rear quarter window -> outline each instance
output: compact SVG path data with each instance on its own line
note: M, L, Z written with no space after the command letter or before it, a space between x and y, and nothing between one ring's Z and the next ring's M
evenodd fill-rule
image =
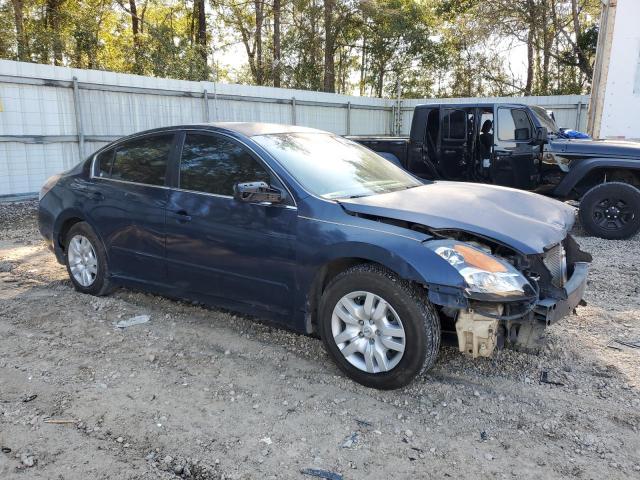
M104 151L97 155L95 163L95 167L94 175L98 177L105 178L109 178L111 174L111 169L113 161L114 151L113 149L109 149Z

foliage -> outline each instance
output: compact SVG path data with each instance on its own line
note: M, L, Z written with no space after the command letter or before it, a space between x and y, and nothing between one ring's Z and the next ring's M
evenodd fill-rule
M589 91L598 34L599 0L0 0L0 58L195 80L225 80L262 85L279 85L283 87L382 96L396 96L398 84L404 97L478 96L580 93ZM512 72L510 50L527 51L523 56L525 71ZM223 52L242 52L244 59L232 65L219 65Z

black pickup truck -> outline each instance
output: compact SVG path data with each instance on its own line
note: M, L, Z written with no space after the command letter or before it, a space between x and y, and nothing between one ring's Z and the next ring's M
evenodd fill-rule
M630 237L640 230L640 143L618 141L576 140L567 138L544 108L520 104L484 103L480 104L432 104L418 105L415 109L409 138L352 136L348 138L366 146L421 178L488 183L532 191L567 201L580 201L579 215L583 227L591 234L608 239L621 239Z

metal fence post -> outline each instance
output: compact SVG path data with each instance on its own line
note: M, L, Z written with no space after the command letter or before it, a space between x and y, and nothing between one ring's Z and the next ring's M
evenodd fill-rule
M77 78L74 76L72 80L74 107L78 140L78 149L80 162L84 159L84 136L82 115L82 111L80 102L79 89Z
M211 121L210 118L208 100L208 94L207 89L204 89L203 93L204 107L205 118L205 122L208 123Z
M580 126L581 118L582 102L580 101L579 100L577 104L576 119L576 124L575 128L578 132L579 131L581 130Z
M296 113L296 101L295 97L292 97L291 99L292 111L291 110L292 118L292 125L296 125L297 120Z
M351 134L351 102L347 102L347 109L346 128L346 134L349 135Z

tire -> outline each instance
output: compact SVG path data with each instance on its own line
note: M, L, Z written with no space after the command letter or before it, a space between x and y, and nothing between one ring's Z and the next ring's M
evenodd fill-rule
M361 263L337 275L329 284L322 295L319 306L318 329L326 349L339 368L350 378L365 386L383 390L400 388L410 383L414 378L430 369L436 362L441 338L439 317L434 307L427 299L426 291L417 285L402 279L392 272L378 265ZM357 316L347 315L349 323L342 321L348 309L343 306L345 298L353 306L358 307ZM369 359L368 364L364 353L356 352L348 356L343 355L343 351L351 347L350 351L362 345ZM391 332L399 332L398 327L404 331L403 338L383 334ZM403 342L404 347L400 357L396 347L386 348ZM385 312L382 317L376 313L382 304ZM369 321L360 319L366 317L367 308L372 314ZM351 340L342 341L342 335L352 336ZM373 298L368 308L366 303L369 298ZM386 301L386 309L380 301ZM351 323L354 318L359 321Z
M113 289L109 277L108 264L104 246L87 222L80 222L73 225L65 237L65 264L72 283L75 289L80 292L97 296L102 296L107 294ZM96 271L88 276L79 275L78 271ZM95 265L95 269L90 269L91 265Z
M579 215L581 223L585 230L592 235L607 239L625 239L631 237L640 230L640 190L632 185L620 182L608 182L596 186L587 191L580 202Z

